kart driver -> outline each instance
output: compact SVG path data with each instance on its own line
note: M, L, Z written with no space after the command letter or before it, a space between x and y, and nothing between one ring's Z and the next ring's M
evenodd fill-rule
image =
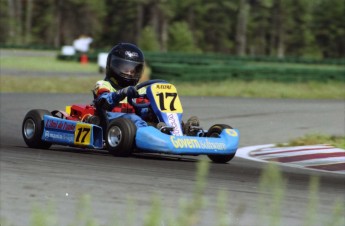
M136 45L128 43L119 43L111 49L108 55L106 65L106 75L104 80L97 81L93 91L94 95L94 102L98 111L106 112L108 120L111 120L120 117L127 118L134 122L137 128L147 126L147 123L142 119L148 116L148 109L144 108L139 112L135 112L135 109L129 103L128 105L126 96L134 97L138 97L138 91L134 85L137 85L142 75L144 67L144 56L141 50ZM191 126L199 126L199 119L193 115L183 126L184 133L188 134ZM138 90L143 94L147 90Z

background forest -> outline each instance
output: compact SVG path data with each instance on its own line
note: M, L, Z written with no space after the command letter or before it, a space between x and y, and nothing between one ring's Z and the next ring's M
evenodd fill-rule
M287 56L311 57L320 59L327 58L343 58L345 54L345 0L0 0L0 28L1 32L0 45L39 45L54 48L59 48L63 45L70 45L79 35L84 34L90 35L94 40L91 47L101 49L108 49L116 43L122 41L137 43L142 49L151 51L200 53L213 52L232 54L240 56L270 56L282 58Z

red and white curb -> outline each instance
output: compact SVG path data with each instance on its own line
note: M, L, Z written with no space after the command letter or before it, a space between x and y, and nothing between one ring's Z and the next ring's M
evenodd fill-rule
M345 174L345 149L336 148L332 146L326 145L299 146L295 147L277 147L271 144L269 145L264 145L247 147L241 148L236 152L236 156L239 157L256 161L265 162L274 162L279 164L315 170L327 171L329 172L336 173Z

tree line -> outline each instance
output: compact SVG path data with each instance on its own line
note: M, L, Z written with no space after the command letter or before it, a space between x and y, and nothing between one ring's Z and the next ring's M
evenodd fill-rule
M0 27L1 33L0 44L31 45L43 45L58 48L64 45L69 45L81 34L90 35L94 40L92 47L106 49L119 42L132 42L140 46L143 50L163 52L167 51L197 53L214 52L232 54L240 56L269 56L282 58L286 56L291 56L321 58L343 58L345 54L345 0L96 0L0 0Z

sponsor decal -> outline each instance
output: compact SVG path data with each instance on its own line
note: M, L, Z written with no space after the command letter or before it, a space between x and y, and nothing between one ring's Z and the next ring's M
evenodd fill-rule
M172 85L158 84L156 85L157 89L171 89L172 87Z
M231 129L227 129L225 130L228 135L236 137L238 136L238 134L235 130Z
M69 143L73 142L74 138L73 134L69 134L63 133L52 131L45 131L44 135L44 139L47 140L60 140L64 142L65 143Z
M183 134L180 133L180 129L179 122L178 118L176 114L167 114L168 118L168 120L171 126L175 128L174 129L172 132L173 135L177 135L178 136Z
M199 149L203 149L220 150L224 150L226 149L226 145L224 143L218 142L211 142L211 141L207 139L204 141L199 140L194 138L184 138L173 136L171 136L170 139L172 143L175 148L182 148Z
M57 129L67 131L75 131L75 124L70 123L65 121L59 121L51 119L48 119L46 122L45 127L48 128L53 129Z
M125 51L125 55L126 55L131 58L134 57L138 57L139 56L137 52Z

